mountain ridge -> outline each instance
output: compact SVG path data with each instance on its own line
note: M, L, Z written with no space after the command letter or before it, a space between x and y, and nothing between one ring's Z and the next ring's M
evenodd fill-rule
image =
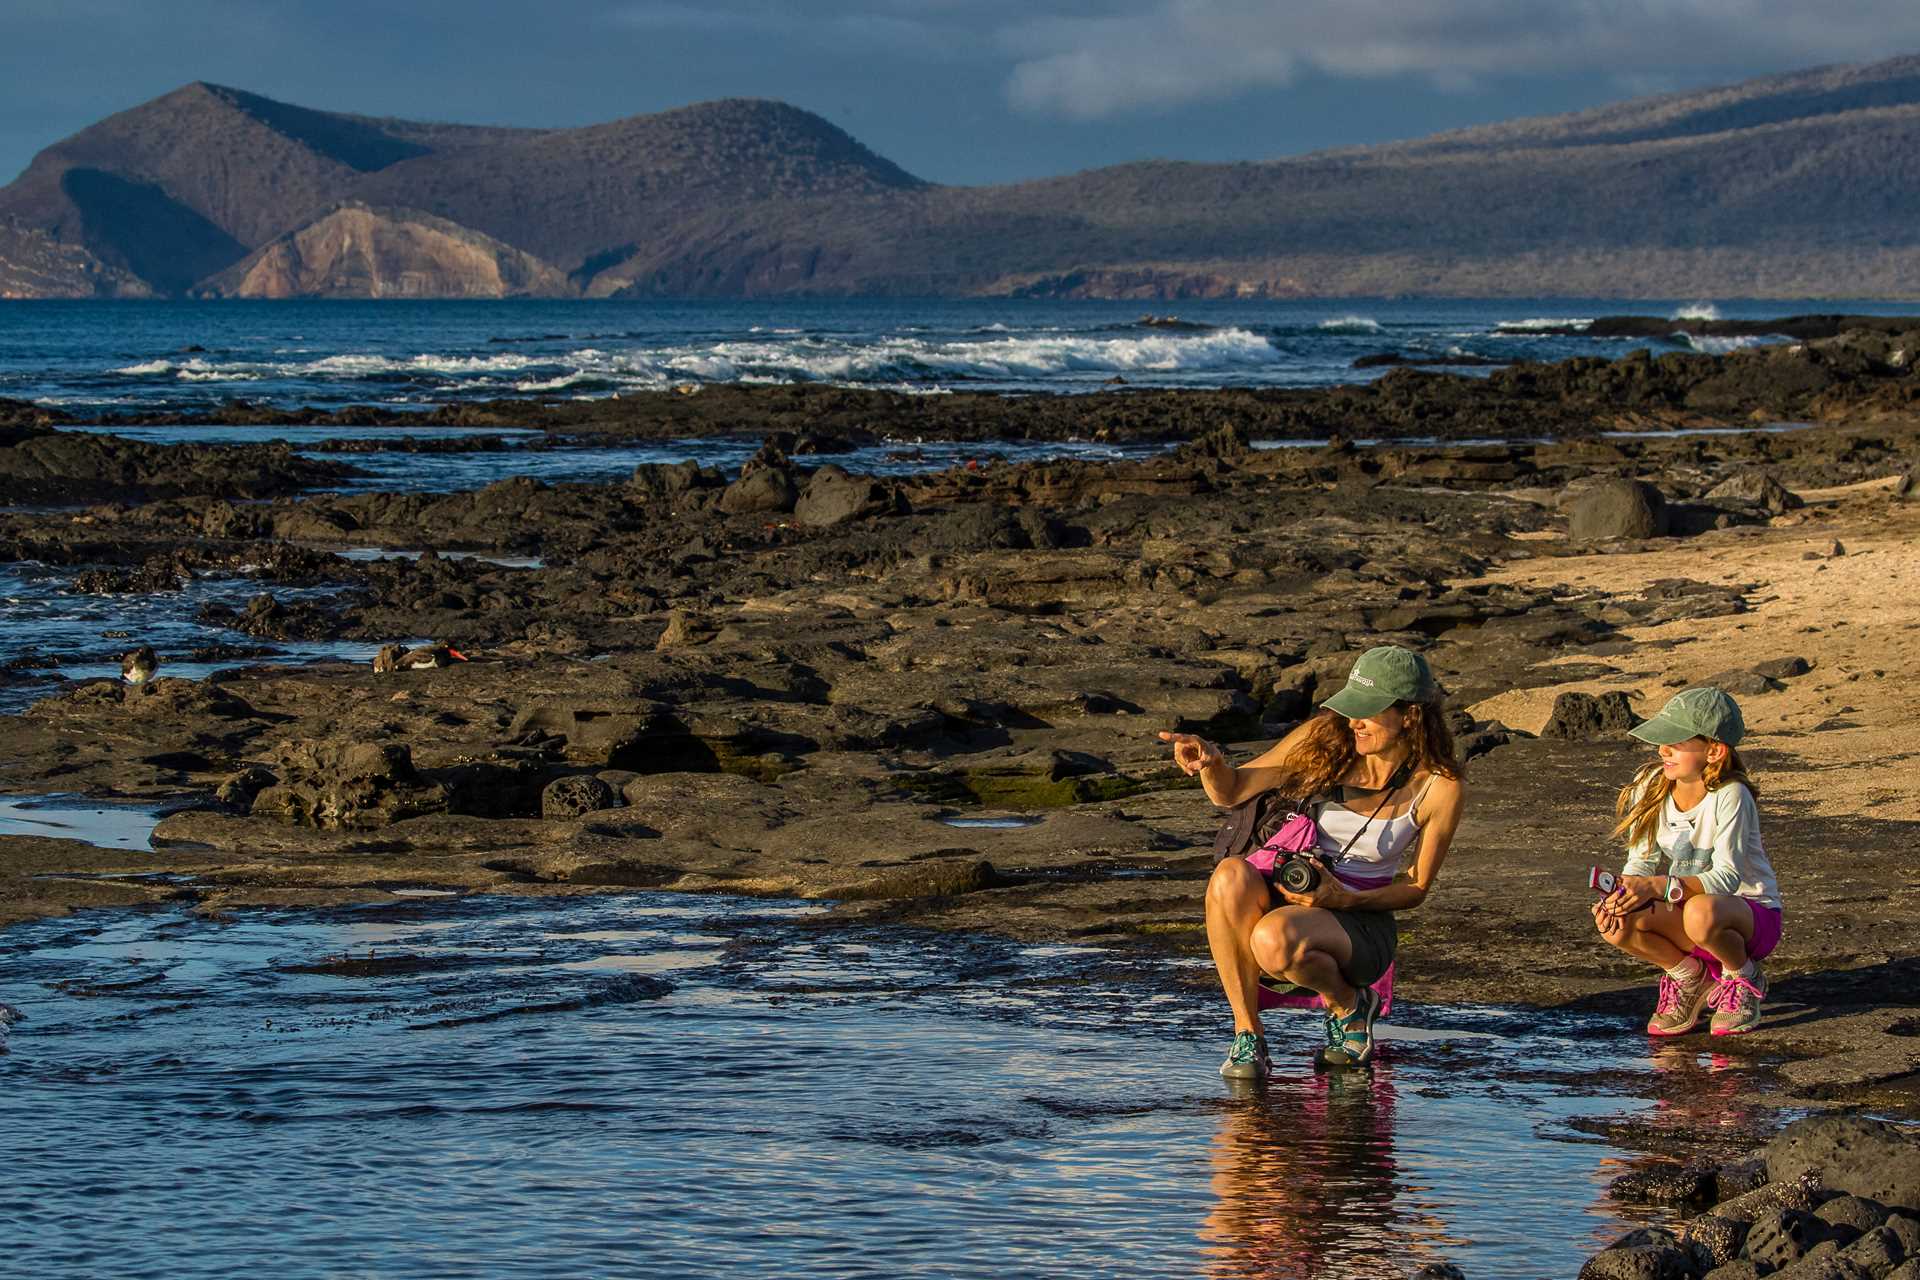
M1117 296L1155 298L1392 292L1561 293L1895 296L1920 292L1920 233L1907 213L1920 205L1920 55L1867 65L1826 67L1366 147L1224 164L1153 159L1002 186L956 187L927 183L817 115L770 99L724 99L577 128L541 129L411 121L315 110L199 81L103 120L45 149L0 196L0 296L746 296L809 294Z

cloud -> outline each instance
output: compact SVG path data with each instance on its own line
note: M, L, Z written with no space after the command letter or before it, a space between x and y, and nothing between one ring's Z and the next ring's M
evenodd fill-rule
M1790 0L1422 0L1129 0L1100 14L1037 16L1012 21L998 34L1015 63L1005 85L1012 106L1032 115L1091 120L1287 86L1305 70L1343 78L1418 77L1443 90L1457 90L1505 79L1591 75L1619 88L1658 82L1700 83L1827 63L1878 60L1897 50L1920 48L1920 7L1907 0L1859 0L1831 8Z

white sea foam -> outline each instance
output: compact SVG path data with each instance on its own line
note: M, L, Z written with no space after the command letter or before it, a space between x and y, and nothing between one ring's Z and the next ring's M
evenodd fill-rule
M561 390L585 381L597 379L598 375L583 371L578 371L546 380L527 380L517 381L512 384L513 389L525 392L533 392Z
M1681 332L1673 335L1675 341L1682 342L1699 352L1712 355L1723 355L1730 352L1766 344L1788 341L1784 338L1752 335L1723 337L1698 335Z
M260 381L260 374L235 370L223 370L217 369L199 370L188 368L182 368L175 373L177 380L185 382L247 381Z
M1715 305L1710 302L1698 302L1680 306L1670 318L1676 320L1700 320L1709 321L1721 319L1721 314Z
M173 367L171 363L163 358L109 370L113 373L125 375L150 375L170 372Z
M1318 327L1321 331L1348 333L1379 333L1384 331L1382 325L1373 318L1356 314L1348 314L1321 321Z
M1591 318L1565 317L1537 317L1513 321L1499 321L1494 328L1495 333L1528 333L1562 329L1585 330L1593 323Z

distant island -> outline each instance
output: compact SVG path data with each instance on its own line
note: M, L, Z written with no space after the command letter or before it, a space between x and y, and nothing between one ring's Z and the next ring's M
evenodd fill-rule
M818 116L778 102L731 99L577 129L521 129L410 122L312 110L231 88L196 82L48 146L0 196L0 298L989 296L1168 299L1301 296L1910 297L1920 293L1920 170L1904 162L1920 142L1920 56L1866 66L1826 68L1390 144L1233 165L1151 160L1003 187L949 187L922 181Z

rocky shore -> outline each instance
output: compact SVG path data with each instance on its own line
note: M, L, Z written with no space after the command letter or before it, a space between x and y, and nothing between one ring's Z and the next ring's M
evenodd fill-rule
M1773 1275L1788 1280L1913 1280L1920 1275L1920 1142L1910 1130L1865 1118L1811 1118L1790 1125L1754 1158L1720 1166L1700 1165L1630 1174L1614 1182L1611 1194L1622 1200L1671 1204L1693 1213L1678 1229L1636 1229L1591 1259L1580 1271L1580 1280L1641 1280L1656 1277L1750 1280Z
M1909 380L1890 345L1876 371L1841 380L1832 424L1777 434L1599 439L1587 431L1553 443L1256 449L1258 394L915 402L930 421L1042 422L1081 436L1224 423L1147 462L991 465L891 481L849 474L802 451L805 438L845 435L880 396L820 389L664 397L652 409L542 407L621 431L697 434L679 406L797 405L737 480L693 465L639 467L623 484L549 486L524 478L465 493L280 496L157 488L138 503L0 514L0 559L89 568L75 590L165 590L213 567L257 576L259 597L219 620L264 646L290 639L446 641L471 661L376 674L369 665L245 666L200 683L161 676L142 690L100 681L63 689L0 721L8 791L165 800L154 852L119 852L39 837L0 836L0 920L185 896L206 909L387 900L399 888L556 895L640 887L832 898L826 923L880 921L1201 955L1198 902L1216 816L1155 741L1160 728L1205 733L1250 754L1305 714L1365 646L1388 641L1422 648L1447 684L1470 767L1471 811L1438 892L1403 922L1402 992L1408 1001L1554 1005L1644 1017L1648 977L1591 939L1585 867L1619 858L1606 837L1613 794L1641 758L1621 730L1681 684L1715 678L1742 697L1790 922L1763 1031L1717 1050L1779 1061L1777 1103L1915 1110L1912 996L1920 970L1907 850L1920 799L1900 764L1915 706L1894 660L1920 621L1920 504L1908 496L1920 424L1891 414ZM1886 338L1885 334L1720 362L1725 370L1813 369ZM1591 377L1591 404L1666 360L1553 371L1561 387ZM1424 435L1488 433L1440 402ZM1548 436L1521 397L1498 420L1514 435ZM424 547L420 558L348 561L333 548ZM1342 414L1349 389L1321 394L1314 431ZM450 551L512 552L540 563L512 568ZM1459 397L1499 397L1501 383L1458 378ZM1354 407L1346 426L1393 435ZM0 679L45 681L28 663Z

